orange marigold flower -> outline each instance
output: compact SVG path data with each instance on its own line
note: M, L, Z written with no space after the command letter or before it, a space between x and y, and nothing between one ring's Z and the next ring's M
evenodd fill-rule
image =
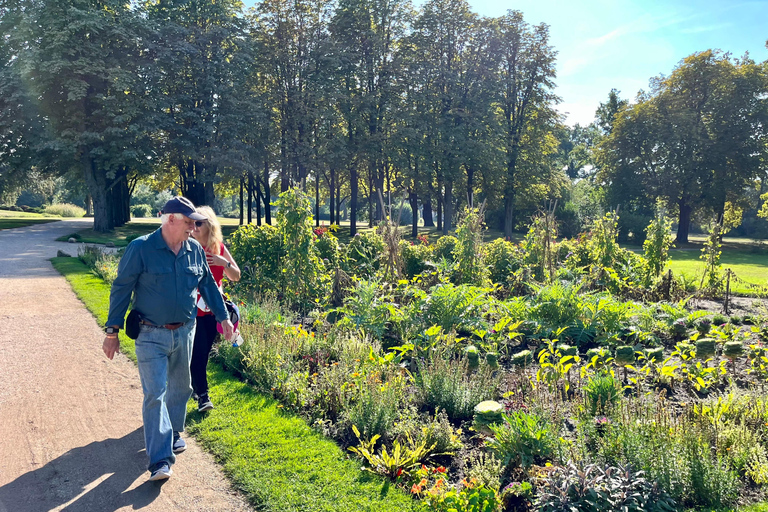
M441 473L446 473L447 470L446 469L444 466L440 466L436 468L435 471Z
M414 484L411 489L411 493L416 494L420 493L422 489L421 488L419 485Z

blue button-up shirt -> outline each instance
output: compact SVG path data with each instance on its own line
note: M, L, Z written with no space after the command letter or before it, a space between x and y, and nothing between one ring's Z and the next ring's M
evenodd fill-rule
M133 308L138 310L149 324L160 325L189 321L197 315L197 289L219 322L225 321L228 316L221 294L212 276L202 246L192 238L183 242L178 254L174 254L163 239L160 228L150 234L137 238L129 244L119 264L117 276L111 287L110 304L107 326L116 325L122 327L132 294L134 294Z

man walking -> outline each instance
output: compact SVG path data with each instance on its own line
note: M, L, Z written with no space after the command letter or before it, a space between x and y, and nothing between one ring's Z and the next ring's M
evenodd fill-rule
M141 327L135 346L144 397L142 411L146 449L149 460L150 480L163 480L172 476L171 466L175 461L175 454L183 452L187 447L179 432L184 430L187 403L192 393L190 378L190 362L194 337L197 293L198 288L206 303L222 326L224 337L230 340L233 330L225 305L208 266L203 248L191 237L196 221L205 221L206 217L196 212L194 205L184 197L173 197L163 207L161 227L152 233L138 238L129 244L119 264L117 277L112 284L109 312L103 349L109 360L119 351L118 331L122 326L133 293L133 308L141 314Z

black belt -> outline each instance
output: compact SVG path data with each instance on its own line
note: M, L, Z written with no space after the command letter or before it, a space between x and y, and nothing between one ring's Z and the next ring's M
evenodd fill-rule
M182 322L165 324L165 325L158 326L144 320L141 320L141 324L156 327L164 328L170 330L175 330L183 326L185 324Z

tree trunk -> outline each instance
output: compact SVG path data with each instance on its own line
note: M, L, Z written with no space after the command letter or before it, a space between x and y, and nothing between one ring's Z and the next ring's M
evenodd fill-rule
M329 221L330 225L337 223L335 220L335 182L335 170L331 168L330 172L329 193Z
M435 227L433 216L433 211L431 205L431 198L428 196L424 198L423 197L422 202L424 225L426 227Z
M320 179L319 172L315 170L316 177L316 181L315 186L316 184L315 203L315 223L316 227L320 227Z
M239 206L239 225L243 226L244 214L243 208L244 206L244 199L243 195L244 191L244 176L240 176L240 183Z
M93 207L92 198L91 194L87 194L85 198L85 201L86 217L92 217L93 215Z
M452 190L452 182L447 182L445 185L444 214L445 212L442 231L443 235L447 235L452 226L453 205Z
M92 198L93 204L94 221L93 226L94 231L103 233L111 231L114 227L111 223L111 217L108 212L107 187L105 173L97 172L91 159L84 156L81 162L83 170L83 176Z
M415 239L418 237L418 221L419 217L418 208L418 196L415 192L411 191L409 194L409 202L412 212L412 226L411 237Z
M356 221L357 223L357 212L358 204L357 206L358 192L358 177L357 170L353 162L350 172L350 211L349 215L350 227L350 236L355 236L357 233Z
M255 201L256 205L256 222L257 226L261 226L262 223L261 218L261 202L262 198L261 187L261 183L259 179L254 178L255 187L256 193Z
M676 243L681 244L687 244L689 235L692 207L683 199L678 200L679 214L679 221L676 239Z
M269 177L269 162L268 157L265 157L264 162L264 171L263 175L264 185L264 193L263 198L265 214L265 222L268 226L272 224L271 213L271 194Z
M253 184L253 174L250 170L248 174L247 199L247 220L248 224L252 224L252 202L253 194L252 196Z
M473 186L474 187L473 181L474 175L474 170L471 166L467 165L466 167L467 183L466 193L467 193L468 208L474 208Z
M438 193L437 202L437 227L438 231L443 231L443 207L442 194Z
M203 201L202 205L207 205L213 209L217 214L219 213L216 207L215 194L214 185L212 181L203 182ZM198 202L193 204L198 205Z

